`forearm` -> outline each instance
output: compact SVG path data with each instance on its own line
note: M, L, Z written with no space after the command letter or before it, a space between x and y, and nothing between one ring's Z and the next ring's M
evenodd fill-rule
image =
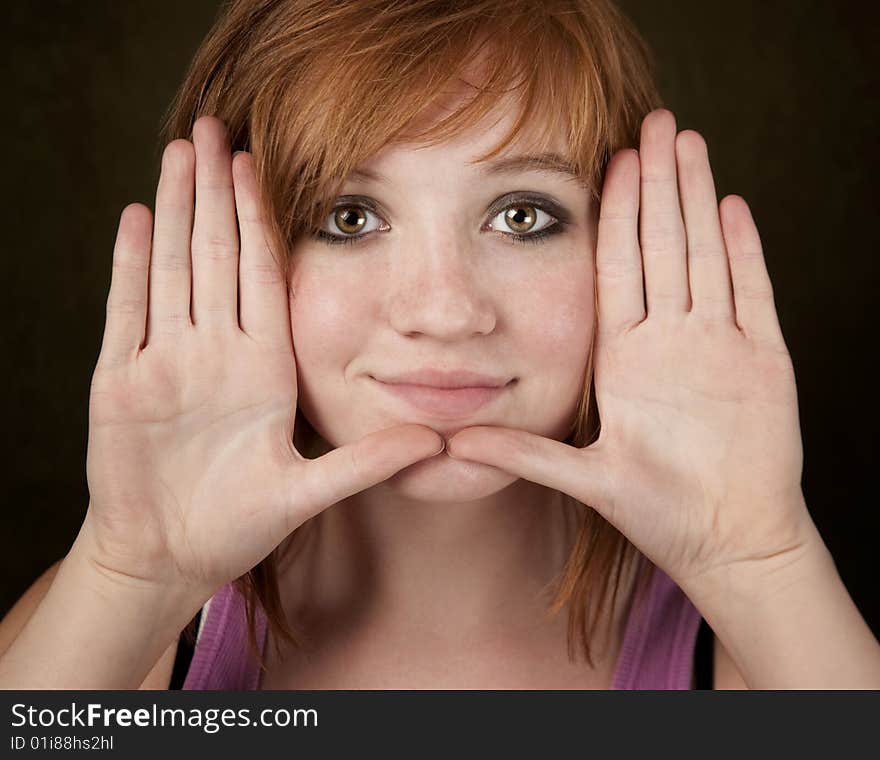
M24 627L0 659L0 689L136 689L198 608L198 601L163 589L122 579L97 571L82 547L82 533L60 566L52 584Z
M751 689L880 689L880 646L850 596L820 535L816 530L815 540L803 555L772 567L729 570L690 588L682 587L708 622L731 656L747 684Z

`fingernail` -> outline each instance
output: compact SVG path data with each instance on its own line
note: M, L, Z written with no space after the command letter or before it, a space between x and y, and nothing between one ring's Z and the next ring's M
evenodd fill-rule
M442 440L442 445L440 449L435 452L432 456L436 456L443 452L445 450L446 446L446 442L445 438L443 439Z
M233 153L233 158L240 153L245 152L241 150L238 150Z

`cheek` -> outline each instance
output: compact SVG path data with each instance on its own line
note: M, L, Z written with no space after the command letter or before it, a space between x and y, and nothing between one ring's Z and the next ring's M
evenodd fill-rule
M569 269L565 268L542 275L540 288L524 289L519 295L516 321L521 345L529 346L529 351L552 366L576 364L581 366L585 361L592 340L595 318L593 275L579 267Z
M585 372L595 325L595 311L592 272L584 273L584 266L571 266L544 272L540 279L541 288L523 289L510 318L515 333L514 344L520 352L520 363L528 374L517 409L520 426L538 434L562 441L569 433L583 394Z
M318 410L323 410L331 419L338 414L338 408L347 391L345 384L334 381L345 378L348 366L362 351L365 337L359 330L370 322L365 317L368 307L363 287L353 283L349 286L338 279L328 279L318 271L310 275L302 275L291 280L290 316L296 365L299 406L316 429L327 424ZM328 387L328 378L335 379Z
M357 331L357 326L364 323L363 315L368 308L363 286L354 282L348 285L340 278L330 278L320 270L296 273L291 282L290 318L297 361L306 373L310 367L333 364L338 367L339 358L352 352L360 341Z

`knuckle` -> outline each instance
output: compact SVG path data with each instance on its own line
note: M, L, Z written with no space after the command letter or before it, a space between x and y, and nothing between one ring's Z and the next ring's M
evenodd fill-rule
M198 185L199 189L215 195L222 195L228 193L234 193L234 184L231 172L219 171L212 167L208 167L205 172L205 176L199 180Z
M148 268L148 264L143 260L138 258L122 256L117 255L112 259L111 270L114 275L118 274L122 275L129 274L140 274L146 272Z
M239 222L244 224L257 227L262 227L264 224L264 218L258 209L253 211L240 209L238 213Z
M124 207L121 215L127 217L133 215L148 213L151 213L149 207L142 203L138 202L133 202L128 204Z
M719 258L726 254L725 250L718 245L713 243L688 243L688 251L691 256L696 259L706 259Z
M763 253L760 249L754 248L742 248L734 251L735 258L745 261L760 261L763 257Z
M190 259L189 255L172 254L167 253L160 255L155 255L152 263L152 269L159 271L178 272L190 270Z
M218 116L207 114L201 116L194 122L193 129L193 133L195 134L197 127L200 132L210 127L225 129L225 123Z
M679 148L683 148L689 152L696 153L708 153L707 143L700 133L691 129L687 129L680 132L676 137L676 143Z
M176 330L181 328L189 322L189 315L181 312L171 312L169 313L165 313L157 318L157 323L163 326L167 329Z
M739 282L736 287L736 297L738 300L761 301L774 299L772 286L764 285L759 283Z
M746 204L745 199L741 195L735 194L728 194L723 197L719 204L719 207L724 206L728 206L732 204Z
M641 270L641 264L638 265L629 258L624 256L611 254L606 256L598 257L596 261L597 276L614 280L625 278L633 274L637 269Z
M535 436L527 435L518 440L516 446L523 457L532 460L537 461L542 453L542 448L540 439Z
M193 247L198 254L203 257L214 260L228 260L238 255L238 244L234 241L227 238L219 237L207 237L195 241Z
M362 455L357 446L350 446L348 452L348 462L351 472L356 478L360 478L365 473L365 465Z
M760 288L750 288L746 287L739 290L736 297L740 300L753 301L773 301L773 294L771 290Z
M667 185L677 187L677 178L668 174L658 172L646 171L648 170L642 172L641 177L642 184Z
M144 309L146 305L145 299L129 298L109 298L106 307L107 314L118 314L122 315L138 313Z
M134 236L139 237L145 233L146 228L152 227L153 220L151 208L142 203L134 202L126 205L120 214L118 225L117 244L124 242L131 243Z
M162 164L163 169L168 169L175 170L179 172L185 169L188 169L195 164L195 155L194 146L187 140L180 138L172 141L165 148L163 153Z
M704 299L700 299L694 302L691 313L696 319L699 331L703 336L712 338L717 337L727 331L732 325L732 316L729 308L714 301Z
M675 118L673 112L667 108L663 107L652 110L645 116L645 121L662 123L664 121L670 121L675 122Z
M694 304L704 308L700 315L704 319L713 319L715 315L720 313L729 312L732 305L732 300L730 296L726 294L720 296L708 293L703 293L693 297Z
M678 230L669 225L657 225L644 230L641 235L641 246L643 251L652 252L665 251L677 249L683 244L683 237Z
M253 264L242 268L240 272L240 276L243 280L257 284L272 285L277 284L283 281L281 273L274 264L267 263L265 264Z

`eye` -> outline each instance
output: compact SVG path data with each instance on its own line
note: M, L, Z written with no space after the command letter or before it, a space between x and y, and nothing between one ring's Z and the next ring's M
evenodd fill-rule
M518 202L507 206L490 221L491 229L501 232L506 235L520 239L524 237L536 236L554 225L559 223L557 219L538 206L532 203ZM503 228L511 230L513 234L506 232Z
M390 226L380 220L376 212L359 203L349 203L336 206L328 216L326 223L330 225L331 231L327 231L322 228L317 233L319 237L330 243L353 243L371 232L389 230ZM375 226L369 226L369 216L375 217L380 222ZM334 226L341 234L332 232Z
M499 233L505 241L518 244L524 243L537 244L546 242L550 237L564 232L571 222L572 215L558 202L541 195L525 192L517 192L498 199L489 211L491 219L487 228Z
M538 200L531 196L508 196L495 202L490 212L490 221L480 229L498 231L506 240L515 243L543 243L549 236L563 232L569 223L569 214L561 207L548 201ZM348 196L331 211L325 223L330 229L320 228L316 233L316 237L329 244L357 244L373 232L383 232L392 228L379 216L379 211L366 196ZM375 217L376 221L371 226L370 217Z

